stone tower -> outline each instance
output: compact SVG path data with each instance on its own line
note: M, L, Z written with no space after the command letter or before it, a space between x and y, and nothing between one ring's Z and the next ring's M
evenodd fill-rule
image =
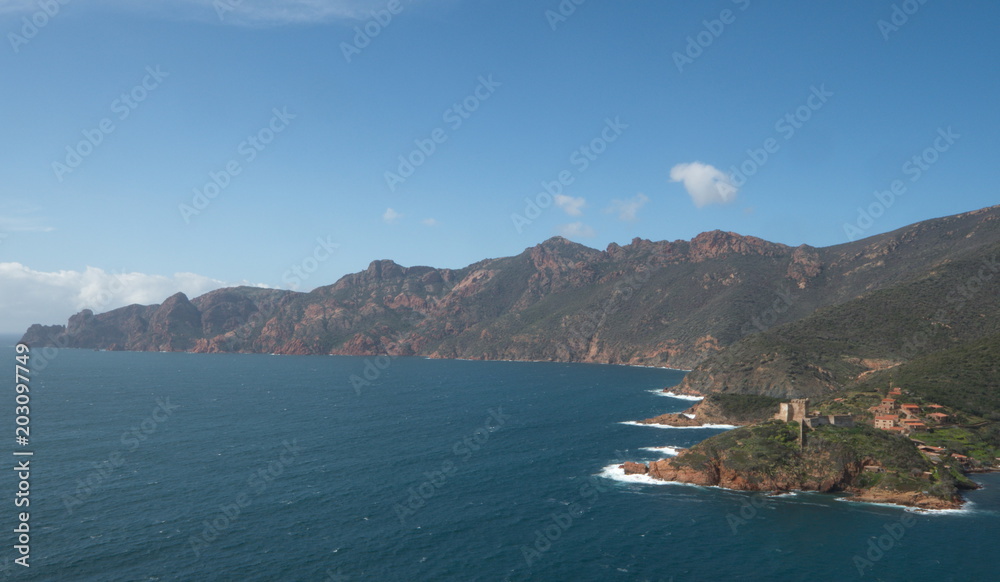
M792 416L792 421L800 421L804 420L807 414L809 399L805 398L806 399L795 399L791 400Z

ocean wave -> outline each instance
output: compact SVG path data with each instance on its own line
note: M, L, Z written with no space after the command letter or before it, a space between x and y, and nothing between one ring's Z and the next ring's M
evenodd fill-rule
M644 365L636 364L626 364L625 367L645 368L684 372L687 373L693 371L689 369L684 369L674 368L662 366Z
M647 391L656 395L665 397L669 397L677 399L693 401L700 401L705 398L700 396L695 396L680 394L676 394L672 392L665 392L659 388L654 390L649 390Z
M953 509L931 509L912 507L891 503L867 501L850 497L840 497L835 500L838 501L862 504L873 506L892 508L914 513L929 515L960 515L969 516L980 511L974 508L974 503L970 501L965 501L961 508Z
M661 480L653 478L643 474L638 474L626 475L624 469L617 464L614 464L603 467L597 476L621 482L642 484L655 485L671 485L694 486L690 484Z
M736 425L718 424L705 424L697 426L675 426L660 424L654 424L642 423L634 421L623 421L618 423L620 424L636 426L650 427L664 429L724 429L728 430L738 428Z
M649 451L661 454L668 456L675 456L679 454L684 448L682 447L665 446L661 447L642 447L641 450Z

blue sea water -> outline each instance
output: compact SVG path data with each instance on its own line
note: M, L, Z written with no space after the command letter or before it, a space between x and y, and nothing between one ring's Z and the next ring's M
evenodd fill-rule
M998 579L995 547L1000 538L1000 474L976 476L987 487L969 494L970 509L929 515L809 493L770 498L712 488L630 482L607 477L613 464L659 458L649 447L687 447L720 429L669 430L620 423L687 408L691 402L654 395L648 391L677 384L682 371L577 364L174 353L135 353L64 350L31 375L31 443L25 448L14 444L14 387L11 381L0 417L10 452L30 449L30 569L15 564L15 534L7 533L2 576L13 580L84 581L194 580L413 581L602 581L827 580L986 581ZM15 471L0 471L0 523L11 533L17 522ZM14 369L14 349L3 347L10 371Z

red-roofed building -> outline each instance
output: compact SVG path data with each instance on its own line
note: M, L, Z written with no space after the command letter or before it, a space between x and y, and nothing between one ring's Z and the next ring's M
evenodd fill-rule
M938 423L942 423L946 421L949 417L949 415L944 413L939 412L935 412L927 415L931 419Z

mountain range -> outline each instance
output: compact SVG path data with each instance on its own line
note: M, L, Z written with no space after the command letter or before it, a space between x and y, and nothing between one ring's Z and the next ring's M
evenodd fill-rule
M921 222L887 233L830 247L788 246L730 232L705 232L688 241L654 241L639 239L599 251L556 236L513 257L482 260L461 269L401 266L389 260L376 260L365 270L308 292L242 287L220 289L192 299L179 292L158 305L132 305L99 314L83 309L64 325L32 325L21 340L31 345L118 350L420 356L451 358L612 363L693 369L679 389L695 393L757 394L772 397L822 397L848 385L885 379L884 374L926 364L927 357L966 350L1000 333L996 282L1000 281L1000 205L972 212Z

